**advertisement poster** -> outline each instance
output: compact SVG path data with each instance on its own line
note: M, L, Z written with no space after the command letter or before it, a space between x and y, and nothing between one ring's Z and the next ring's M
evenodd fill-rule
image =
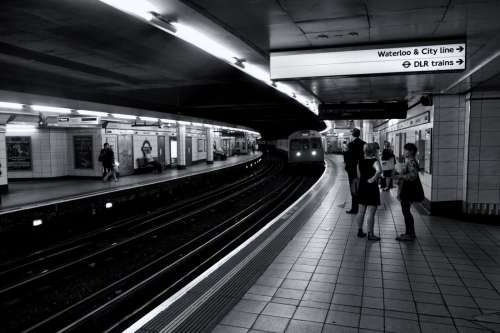
M32 170L31 142L31 137L27 136L8 136L6 138L7 160L7 167L9 171L23 171Z
M74 136L74 147L75 165L75 169L93 169L93 141L92 136Z

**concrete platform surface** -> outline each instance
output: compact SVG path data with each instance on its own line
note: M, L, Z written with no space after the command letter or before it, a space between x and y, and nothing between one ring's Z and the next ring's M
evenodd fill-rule
M182 177L213 171L243 163L260 156L260 154L235 156L231 157L224 161L216 161L212 164L201 163L193 165L181 170L173 169L164 170L161 174L153 173L126 176L120 178L118 182L111 181L105 182L98 179L45 179L13 181L9 183L9 193L1 195L0 211L9 211L13 209L27 208L35 204L53 203L60 200L85 196L89 196L113 191L129 189L138 186L142 186L170 180Z
M423 215L413 210L416 224L417 240L413 242L397 242L395 237L404 231L403 217L394 193L381 192L382 204L376 214L376 231L383 238L379 243L358 238L353 216L345 213L350 201L348 181L339 157L328 156L336 165L339 172L326 198L300 231L233 309L225 317L213 331L217 333L226 332L395 332L500 332L500 227L456 221L450 219Z

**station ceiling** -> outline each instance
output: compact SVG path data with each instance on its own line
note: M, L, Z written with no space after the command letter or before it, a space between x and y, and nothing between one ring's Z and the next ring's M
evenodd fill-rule
M26 92L203 117L249 126L265 134L280 136L300 128L322 129L324 125L308 110L295 101L223 62L178 39L96 0L3 0L0 5L0 68L1 72L0 89ZM400 100L424 94L500 91L500 21L497 17L500 10L499 0L274 0L183 0L177 1L189 6L235 35L265 57L273 51L434 40L463 39L467 42L467 71L459 73L349 77L303 79L298 82L325 103L389 100ZM464 74L479 66L478 70L463 80ZM155 3L169 3L164 0Z

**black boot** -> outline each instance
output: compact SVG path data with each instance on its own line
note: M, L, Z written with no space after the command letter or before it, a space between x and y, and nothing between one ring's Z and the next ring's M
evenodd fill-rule
M365 234L361 228L359 229L358 230L357 237L362 238L366 236L366 232Z

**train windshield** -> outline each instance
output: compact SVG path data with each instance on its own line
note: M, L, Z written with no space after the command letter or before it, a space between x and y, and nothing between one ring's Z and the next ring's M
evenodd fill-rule
M290 142L290 149L293 150L308 150L310 145L309 139L292 139Z
M311 138L311 145L312 149L320 149L321 147L321 139L317 138Z

